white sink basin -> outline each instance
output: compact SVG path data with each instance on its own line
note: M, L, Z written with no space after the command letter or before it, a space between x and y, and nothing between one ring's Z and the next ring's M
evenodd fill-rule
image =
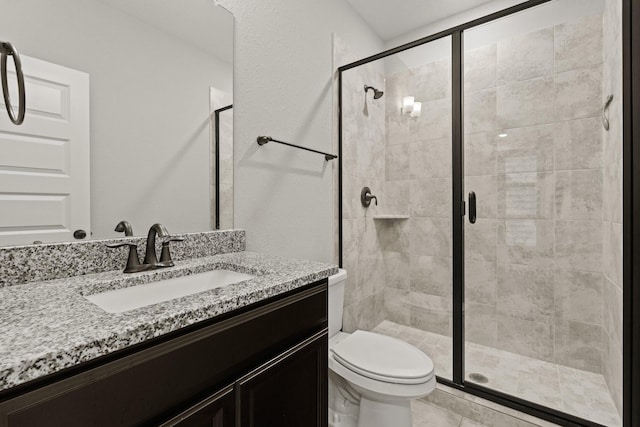
M168 279L104 292L84 297L109 313L119 313L193 294L252 279L257 276L221 269L213 270L202 273Z

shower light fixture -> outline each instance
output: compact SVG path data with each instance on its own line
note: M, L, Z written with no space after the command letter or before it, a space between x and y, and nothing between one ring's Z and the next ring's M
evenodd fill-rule
M421 112L422 103L420 102L414 102L412 112L411 110L410 117L412 118L416 118L420 116Z
M402 110L403 114L411 114L415 101L415 97L411 96L405 96L402 101Z
M415 101L415 97L411 96L407 96L403 98L402 107L402 113L409 116L411 118L416 118L420 116L421 112L422 103Z
M507 137L509 135L505 133L500 133L502 134L498 134L498 137L503 138Z

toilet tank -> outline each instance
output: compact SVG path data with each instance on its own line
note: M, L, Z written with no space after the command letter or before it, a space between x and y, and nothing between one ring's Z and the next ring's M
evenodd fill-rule
M328 280L328 308L329 338L333 337L338 332L342 329L342 320L344 300L344 293L347 274L346 270L340 269L338 273L329 277Z

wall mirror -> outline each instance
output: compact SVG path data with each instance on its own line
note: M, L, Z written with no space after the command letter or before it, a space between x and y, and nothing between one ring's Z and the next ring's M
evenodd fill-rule
M232 108L222 109L232 104L234 20L232 14L209 0L20 0L0 0L0 40L11 42L21 55L27 90L27 114L23 126L13 126L1 105L0 127L0 246L123 236L113 229L122 219L130 223L136 236L145 235L151 223L161 222L172 234L232 227L232 140ZM9 62L10 91L17 91L17 85L11 83L13 65ZM221 111L216 133L215 111ZM216 219L216 193L219 201L220 213ZM216 134L218 138L218 158L216 162Z

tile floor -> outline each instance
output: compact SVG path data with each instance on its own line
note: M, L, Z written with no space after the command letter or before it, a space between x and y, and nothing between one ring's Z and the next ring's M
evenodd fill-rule
M412 402L413 427L490 427L467 418L426 402L420 400Z
M579 370L468 342L466 349L466 373L480 373L488 378L489 382L481 385L575 415L611 427L621 426L620 419L602 375ZM435 365L437 375L446 378L452 378L452 349L451 338L383 320L373 331L399 338L425 351L432 359ZM470 426L479 424L461 424L465 420L459 419L457 424L442 424L446 426ZM419 415L415 415L416 420L420 419Z

